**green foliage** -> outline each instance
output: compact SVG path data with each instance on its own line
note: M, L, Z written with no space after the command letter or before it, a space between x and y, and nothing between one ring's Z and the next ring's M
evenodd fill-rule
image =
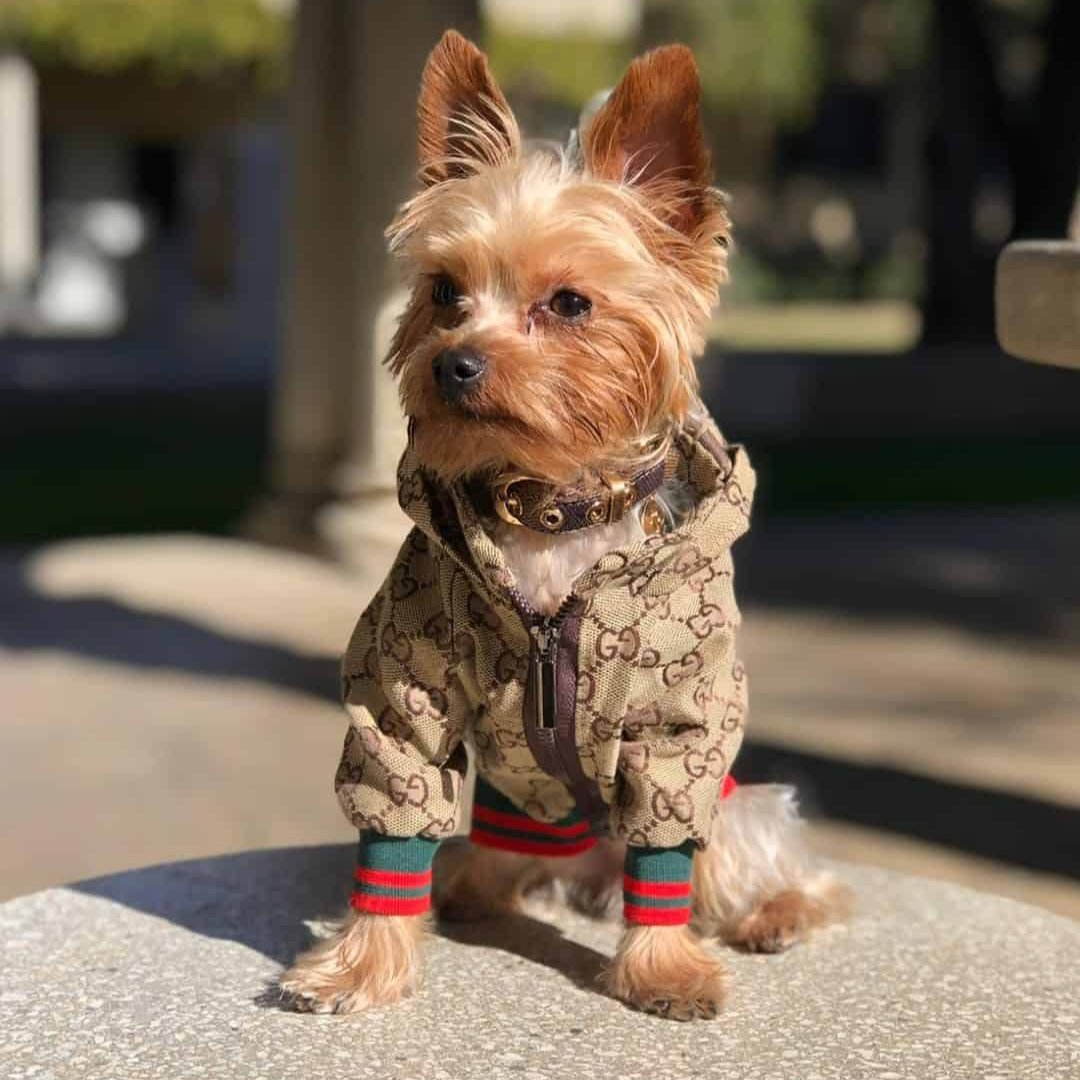
M258 0L35 0L0 0L0 43L22 49L37 63L68 66L98 73L112 73L136 67L148 67L161 79L208 78L239 69L253 71L262 81L277 81L283 69L289 29L288 18Z
M494 24L484 38L495 77L507 87L521 87L534 92L538 90L550 99L578 109L595 93L616 83L633 54L633 48L630 42L584 36L564 37L544 37L502 29Z
M731 111L753 109L782 123L798 123L812 115L824 77L824 36L821 29L822 0L646 0L646 20L649 36L658 41L684 40L697 53L705 98L712 107Z

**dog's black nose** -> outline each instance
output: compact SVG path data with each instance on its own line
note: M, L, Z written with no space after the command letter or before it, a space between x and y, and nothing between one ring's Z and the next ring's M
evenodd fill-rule
M486 373L487 363L484 357L471 349L463 348L451 348L445 350L436 356L433 362L433 371L436 383L443 398L452 403L459 401L467 394L481 385Z

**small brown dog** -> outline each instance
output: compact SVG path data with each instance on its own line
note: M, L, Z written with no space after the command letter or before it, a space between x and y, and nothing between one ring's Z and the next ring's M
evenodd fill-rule
M715 1016L724 994L724 966L691 929L752 950L779 951L839 914L843 890L812 866L789 788L739 787L728 775L742 736L747 680L736 654L731 544L748 526L754 478L743 449L726 444L698 401L693 363L727 266L729 223L702 143L697 69L687 48L668 46L639 57L580 133L576 150L522 149L516 122L480 51L449 31L426 63L418 104L422 191L403 206L388 234L414 285L389 358L411 427L399 475L401 504L416 522L387 581L358 623L342 666L350 725L335 783L342 808L361 832L352 911L333 936L299 957L280 984L300 1007L344 1013L398 1000L414 991L433 883L440 918L473 919L513 911L532 890L556 887L587 911L607 913L621 896L627 927L605 978L611 994L636 1007L680 1019ZM468 745L477 773L470 839L435 848L459 829Z

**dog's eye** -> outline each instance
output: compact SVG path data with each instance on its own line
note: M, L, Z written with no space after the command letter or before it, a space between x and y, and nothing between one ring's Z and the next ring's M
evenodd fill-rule
M434 278L432 286L432 302L438 306L450 306L456 304L461 298L456 285L450 277L443 274Z
M564 289L557 292L552 296L549 307L557 315L566 319L578 318L586 314L591 308L591 301L584 296L573 291Z

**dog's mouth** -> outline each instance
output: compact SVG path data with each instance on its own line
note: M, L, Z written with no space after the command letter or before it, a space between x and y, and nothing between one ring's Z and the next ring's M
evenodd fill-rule
M519 416L484 402L466 397L457 402L440 401L445 414L440 418L449 421L461 421L503 427L522 434L528 431L528 426Z

